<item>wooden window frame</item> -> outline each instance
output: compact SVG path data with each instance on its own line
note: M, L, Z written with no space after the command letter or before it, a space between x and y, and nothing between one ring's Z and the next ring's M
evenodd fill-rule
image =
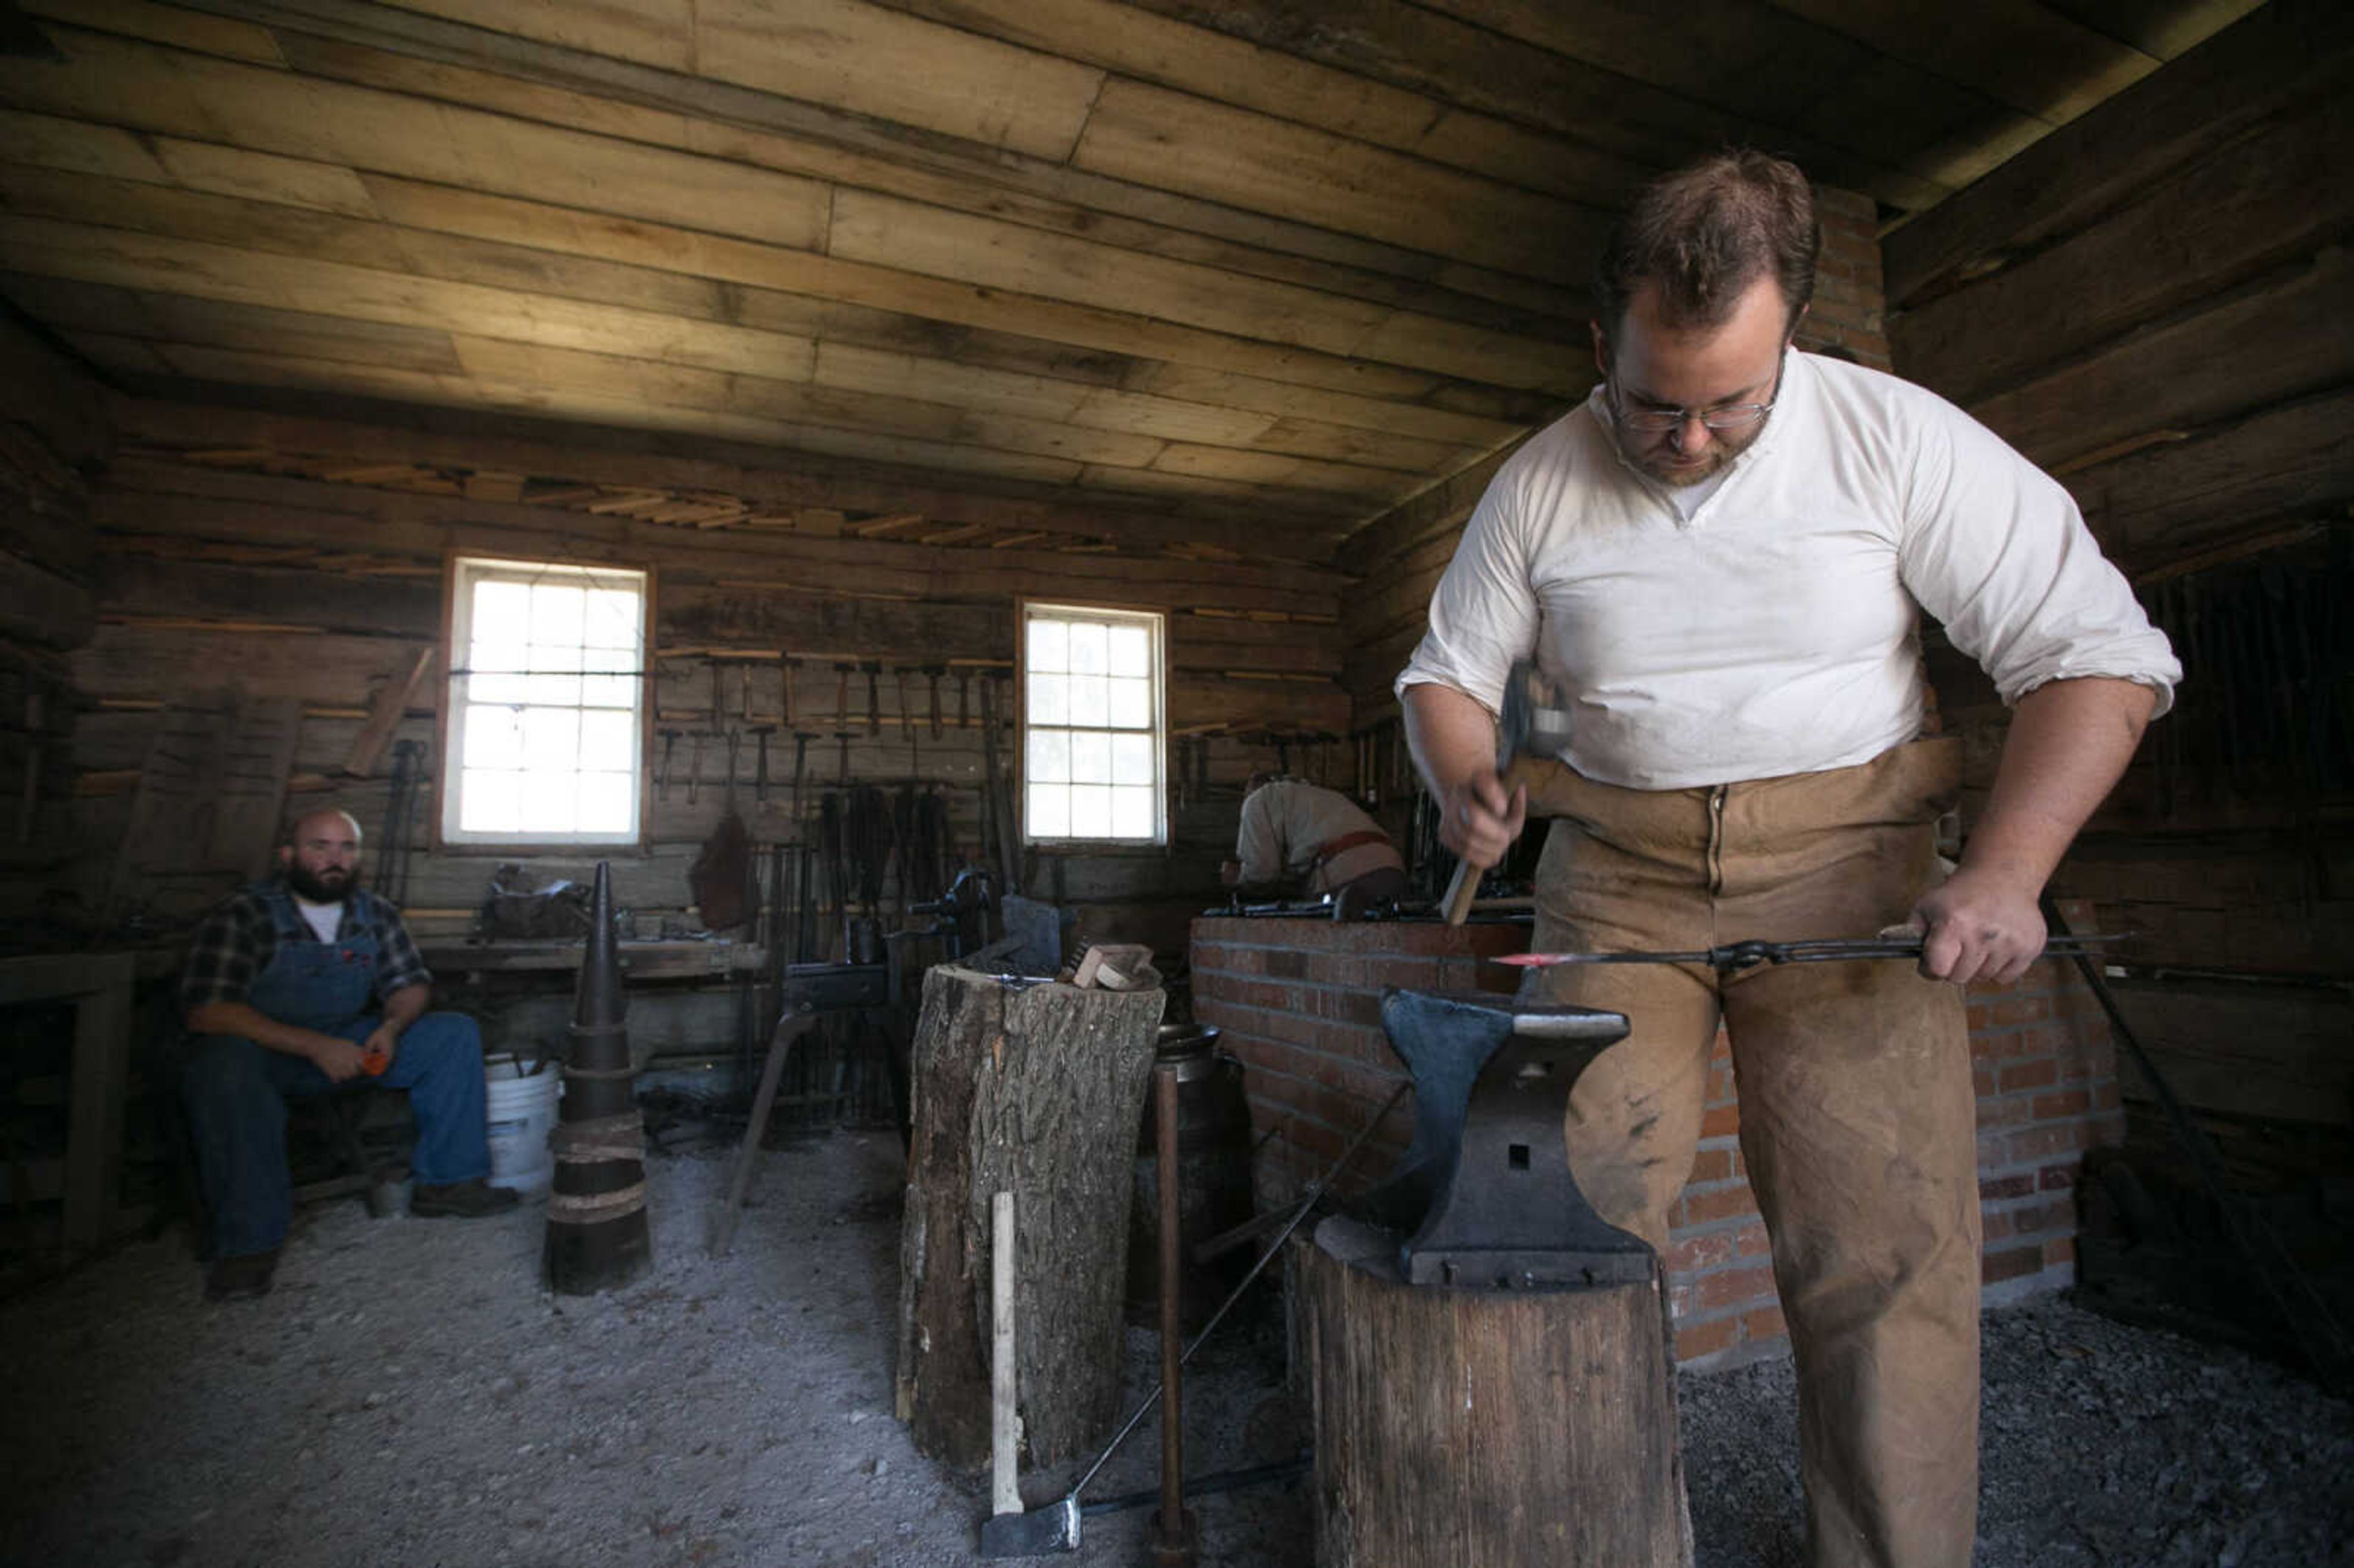
M1014 773L1021 845L1051 853L1120 853L1164 851L1172 840L1167 768L1169 732L1169 612L1164 607L1125 603L1079 602L1064 598L1023 598L1016 599L1014 674L1016 728ZM1034 612L1150 622L1152 631L1154 832L1150 838L1045 836L1033 834L1030 824L1028 632Z
M657 728L655 616L658 574L652 563L535 558L500 555L477 549L451 549L444 553L440 636L442 673L434 686L437 743L433 798L429 816L430 850L437 854L515 858L599 858L617 853L652 854L655 805L649 770ZM640 692L636 785L638 802L635 824L628 838L568 837L487 841L472 838L451 840L444 831L447 810L455 795L458 768L451 740L455 705L453 688L464 667L454 641L461 567L466 563L487 563L497 567L634 574L642 577Z

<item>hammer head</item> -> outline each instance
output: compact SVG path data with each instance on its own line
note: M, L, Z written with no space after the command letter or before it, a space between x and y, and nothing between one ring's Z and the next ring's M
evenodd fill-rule
M1524 751L1552 757L1566 745L1570 732L1569 698L1557 683L1539 672L1532 659L1516 659L1506 683L1497 726L1497 771L1500 774Z
M1079 1542L1081 1512L1076 1493L1066 1495L1051 1505L1023 1512L994 1515L981 1523L978 1554L985 1558L1025 1557L1076 1551Z

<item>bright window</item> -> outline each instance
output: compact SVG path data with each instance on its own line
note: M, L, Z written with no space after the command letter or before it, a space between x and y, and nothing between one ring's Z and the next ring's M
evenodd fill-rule
M1024 839L1157 843L1165 838L1162 755L1164 744L1163 617L1157 613L1026 602L1022 612Z
M642 571L457 556L452 565L445 774L440 828L445 843L634 844L640 837L649 583Z

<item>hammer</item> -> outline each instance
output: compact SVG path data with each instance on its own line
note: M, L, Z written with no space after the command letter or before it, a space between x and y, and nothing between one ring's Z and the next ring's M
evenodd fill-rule
M1515 661L1506 683L1497 726L1496 774L1504 779L1519 756L1534 751L1550 757L1569 739L1569 715L1565 698L1552 683L1537 672L1532 662L1525 658ZM1459 860L1442 902L1447 924L1461 926L1468 917L1482 873L1465 859Z

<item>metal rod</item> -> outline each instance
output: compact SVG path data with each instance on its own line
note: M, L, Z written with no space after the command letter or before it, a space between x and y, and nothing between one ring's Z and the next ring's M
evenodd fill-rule
M1157 1066L1156 1172L1159 1188L1159 1300L1161 1406L1161 1499L1157 1555L1162 1563L1193 1560L1183 1505L1182 1413L1182 1303L1179 1156L1179 1075L1173 1061Z
M1330 1182L1344 1170L1377 1126L1413 1086L1410 1080L1402 1080L1321 1177L1310 1182L1285 1225L1183 1351L1179 1365L1187 1362L1278 1253L1322 1195ZM1159 1400L1161 1391L1157 1387L1134 1412L1067 1495L1075 1499Z

